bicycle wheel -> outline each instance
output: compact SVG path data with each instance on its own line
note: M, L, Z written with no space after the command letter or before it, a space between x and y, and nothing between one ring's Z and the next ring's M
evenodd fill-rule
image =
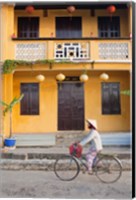
M117 181L120 177L122 173L122 167L121 163L118 158L117 158L113 156L105 156L101 158L97 161L95 168L95 172L98 179L104 183L112 183Z
M80 167L76 159L73 157L69 155L64 155L60 157L55 161L54 167L54 171L57 177L61 180L66 181L70 181L76 178L80 171Z

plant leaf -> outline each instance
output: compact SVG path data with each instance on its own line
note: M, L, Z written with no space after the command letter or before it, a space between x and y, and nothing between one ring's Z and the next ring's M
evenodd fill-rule
M8 106L8 104L2 101L0 101L0 103L4 106Z
M4 102L2 102L2 106L3 105L7 107L3 110L4 117L6 113L10 111L11 112L14 105L20 102L24 96L24 94L21 94L19 98L16 98L16 97L9 103L11 104L7 104Z
M125 90L121 91L121 94L130 96L131 95L130 90Z

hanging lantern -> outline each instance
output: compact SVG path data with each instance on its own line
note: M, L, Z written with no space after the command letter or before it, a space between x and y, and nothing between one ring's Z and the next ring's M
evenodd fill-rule
M57 75L56 78L58 81L63 81L65 79L65 75L61 73Z
M116 11L116 7L113 5L111 5L107 7L107 12L111 14L112 14Z
M80 81L83 82L84 82L88 81L89 78L87 74L82 74L80 77Z
M42 75L40 74L36 76L36 79L40 82L44 81L45 79L46 78Z
M104 80L105 81L109 79L109 75L105 73L103 73L100 75L100 79Z
M27 6L25 9L26 12L30 14L33 13L34 9L34 7L32 6Z
M68 13L72 13L75 12L76 9L75 6L68 6L67 9Z

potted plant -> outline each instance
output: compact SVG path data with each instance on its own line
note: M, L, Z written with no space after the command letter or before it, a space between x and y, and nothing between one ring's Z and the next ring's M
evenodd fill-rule
M8 104L2 101L1 100L1 104L6 108L3 110L3 114L5 117L6 113L10 112L9 113L10 127L10 132L9 137L4 139L4 146L11 147L15 146L16 142L16 140L13 136L12 138L12 110L14 106L15 105L21 101L24 96L24 94L21 94L19 98L16 98L16 97Z

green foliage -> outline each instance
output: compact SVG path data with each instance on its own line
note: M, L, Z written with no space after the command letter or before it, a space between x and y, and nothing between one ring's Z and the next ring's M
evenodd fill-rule
M32 65L32 62L28 61L16 60L6 60L3 65L3 74L5 74L12 73L18 65L30 65L28 66Z
M131 94L130 90L124 90L120 92L122 93L121 94L125 95L130 96Z
M2 101L0 101L0 103L6 108L3 110L3 114L5 117L6 113L8 113L9 111L10 115L10 137L12 137L12 109L14 106L15 105L21 101L24 96L24 94L21 94L20 97L16 98L16 97L8 104Z
M12 72L16 67L16 63L12 60L7 60L4 62L3 69L3 73L12 73Z
M1 103L3 106L7 106L6 107L3 111L3 113L4 117L7 112L12 112L12 110L13 106L20 102L24 96L24 94L20 94L22 95L18 98L15 97L12 101L8 104L2 101Z
M32 65L37 64L50 64L57 63L61 64L68 63L72 63L72 61L66 60L57 61L53 59L45 59L43 60L30 61L18 60L5 60L5 61L2 68L3 74L7 74L11 73L15 70L17 66L22 65L22 66L26 66L26 65L31 67Z

